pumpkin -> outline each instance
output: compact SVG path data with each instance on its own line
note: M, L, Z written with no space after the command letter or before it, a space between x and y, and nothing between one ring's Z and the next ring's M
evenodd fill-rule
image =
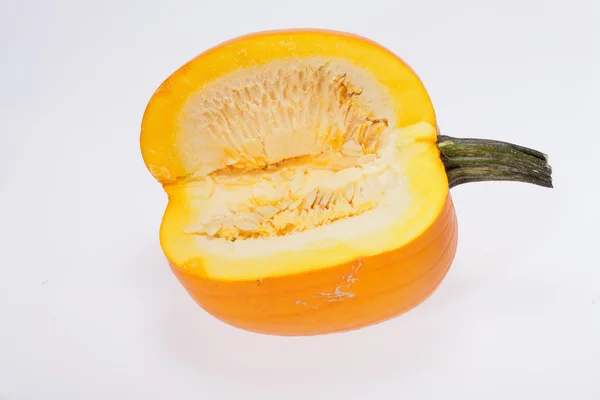
M169 200L160 229L160 243L173 272L193 299L207 312L225 323L253 332L278 335L312 335L351 330L387 320L421 303L436 289L448 271L457 247L457 220L449 188L469 182L511 180L552 187L551 169L543 153L500 141L455 138L439 135L434 109L424 85L410 67L392 52L367 39L346 33L317 30L258 32L216 46L186 63L163 82L149 100L141 125L141 151L147 168L165 190Z

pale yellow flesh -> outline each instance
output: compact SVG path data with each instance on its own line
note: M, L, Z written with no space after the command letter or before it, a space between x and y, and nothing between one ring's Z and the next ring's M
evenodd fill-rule
M437 192L446 186L446 177L438 163L435 127L425 122L402 128L396 127L393 106L385 88L366 72L347 62L310 58L276 62L235 72L214 81L189 98L180 115L178 139L181 161L190 176L165 186L170 199L161 230L161 242L171 261L192 273L204 274L220 279L251 279L313 270L396 249L423 232L443 207L446 197ZM427 204L417 201L429 197Z
M238 167L262 167L297 157L338 151L343 144L352 140L362 146L365 153L371 153L376 150L381 134L387 126L395 126L395 118L393 109L385 88L364 71L345 61L312 57L300 59L278 60L259 67L241 69L209 83L197 93L190 96L183 109L179 119L180 131L177 138L180 150L179 155L187 171L192 171L201 176L231 165Z

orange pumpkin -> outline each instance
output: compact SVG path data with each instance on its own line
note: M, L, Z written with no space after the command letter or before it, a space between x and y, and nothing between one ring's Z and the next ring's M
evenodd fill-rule
M347 33L312 30L262 32L234 39L205 52L178 69L158 89L148 103L142 122L141 149L147 168L163 186L170 200L160 229L160 242L172 269L192 298L206 311L226 323L249 331L282 335L311 335L355 329L391 318L424 301L440 283L450 267L457 247L457 223L449 188L462 183L487 180L514 180L552 187L551 170L543 153L498 141L452 138L439 135L434 110L425 88L414 72L397 56L373 42Z

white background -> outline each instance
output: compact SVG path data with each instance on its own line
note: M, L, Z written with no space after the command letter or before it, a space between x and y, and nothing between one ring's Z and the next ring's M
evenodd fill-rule
M3 0L0 11L0 399L508 399L600 399L600 205L598 139L600 44L599 1L370 0L365 2L314 0L284 1L33 1ZM319 27L355 32L380 42L408 61L421 76L433 99L444 134L493 138L523 144L549 153L555 172L555 190L514 183L473 184L453 189L460 225L459 251L447 279L426 303L393 321L350 333L308 338L282 338L250 334L217 322L194 304L171 273L160 250L157 233L167 197L143 166L139 148L139 126L145 105L159 83L192 56L220 42L250 31L294 27Z

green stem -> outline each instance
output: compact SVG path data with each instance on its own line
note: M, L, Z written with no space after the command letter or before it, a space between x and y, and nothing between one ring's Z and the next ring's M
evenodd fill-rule
M529 183L549 188L553 188L552 177L552 170L546 155L538 151L505 142L481 139L459 139L441 135L438 139L437 145L447 172L450 188L464 183L488 181L515 181Z

